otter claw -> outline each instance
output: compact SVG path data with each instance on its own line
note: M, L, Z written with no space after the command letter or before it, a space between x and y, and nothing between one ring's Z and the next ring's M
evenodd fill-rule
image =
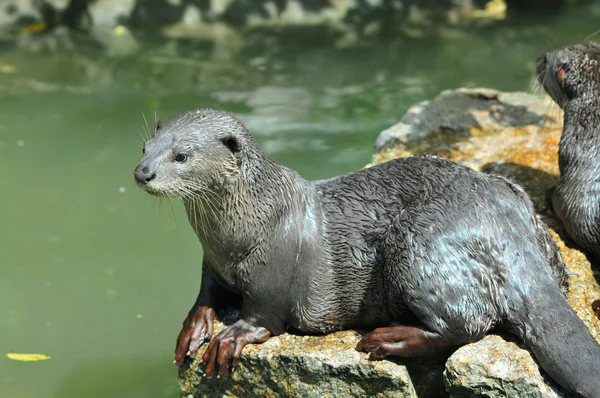
M271 335L267 328L255 326L243 320L239 320L238 322L225 328L211 341L203 355L202 362L205 377L210 378L216 375L217 378L225 377L229 376L239 363L242 350L247 344L254 343L261 343L267 340Z
M216 316L216 312L213 308L205 306L197 306L191 310L183 324L183 327L177 339L177 343L175 353L175 364L180 365L186 357L193 358L200 347L207 339L207 331L212 331L212 324Z

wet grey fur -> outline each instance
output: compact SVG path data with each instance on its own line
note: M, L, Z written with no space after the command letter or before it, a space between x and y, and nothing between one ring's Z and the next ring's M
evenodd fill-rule
M578 245L600 260L600 45L593 43L584 43L564 47L548 53L538 59L537 68L538 81L559 106L564 109L564 125L558 152L559 159L560 179L552 195L552 207L569 235ZM557 74L562 67L564 72L561 84L558 80Z
M266 157L242 124L228 113L210 110L186 112L158 128L155 137L145 144L145 154L135 173L147 173L149 182L142 187L155 195L182 196L191 223L204 248L204 281L217 280L232 294L242 297L242 318L247 323L268 328L276 336L290 327L308 332L326 332L357 327L373 328L398 323L418 323L456 346L477 340L494 328L502 328L522 338L544 368L563 387L587 397L600 396L600 347L565 299L558 282L566 284L566 272L558 250L545 226L536 218L531 200L520 187L501 177L484 174L442 159L430 157L407 157L326 180L311 182ZM172 160L180 151L189 154L184 164Z

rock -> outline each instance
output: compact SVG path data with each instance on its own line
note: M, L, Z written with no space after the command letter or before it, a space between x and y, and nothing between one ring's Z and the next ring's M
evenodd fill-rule
M475 396L498 397L555 397L568 396L545 376L529 352L513 342L491 335L478 342L461 347L448 357L448 353L429 359L368 361L366 355L353 350L360 336L352 330L322 336L301 336L286 334L273 338L261 345L249 345L244 350L240 366L231 378L207 380L198 375L198 359L180 368L180 387L183 396L198 397L226 396L245 397L263 396L267 397L286 396L309 397L315 396L440 397L468 397ZM546 96L523 93L506 93L485 89L460 89L444 92L434 99L412 107L398 123L380 134L372 165L397 157L415 154L429 154L447 158L478 170L504 175L522 184L532 197L539 215L549 227L561 250L564 261L571 272L568 300L586 324L595 338L600 341L600 325L591 308L592 301L600 297L600 287L595 279L589 262L583 253L565 243L562 230L543 199L547 189L556 183L558 177L557 152L562 126L562 113ZM232 322L236 315L229 313L223 319L225 323ZM217 331L224 327L218 322Z
M281 396L312 397L316 396L329 397L418 397L416 390L424 390L432 397L443 393L442 374L444 357L435 364L431 360L423 366L424 362L416 363L409 368L394 361L369 362L366 354L357 352L354 348L360 337L355 331L344 331L322 336L301 336L286 334L269 339L266 343L259 345L250 345L244 348L241 364L229 379L204 379L198 375L198 359L201 354L188 366L183 366L180 371L180 385L182 396L205 397L229 396L242 397L277 397ZM237 312L231 311L225 315L224 323L229 324L237 318ZM221 330L225 325L221 322L217 322L216 331ZM437 375L436 381L430 380Z
M520 348L516 343L506 341L499 336L491 335L476 343L464 346L457 350L447 361L444 376L447 392L452 398L464 398L477 396L494 397L548 398L565 397L557 389L556 385L548 379L543 378L537 365L529 352Z
M400 122L380 133L376 141L376 152L380 152L389 147L398 147L403 145L410 144L410 148L417 148L418 144L424 142L423 138L427 137L427 142L431 142L432 138L444 141L446 136L449 141L457 141L472 135L475 128L482 131L496 129L499 134L504 127L518 127L534 125L543 121L551 104L542 100L537 96L525 93L502 93L489 89L482 89L470 90L460 89L454 91L450 90L442 92L438 97L431 101L425 101L410 108ZM431 150L436 149L432 145Z

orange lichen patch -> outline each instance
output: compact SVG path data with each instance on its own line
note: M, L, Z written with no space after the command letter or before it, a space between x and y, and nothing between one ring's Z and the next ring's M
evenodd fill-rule
M549 173L558 174L558 144L560 137L560 130L556 130L544 131L537 129L528 135L530 138L524 142L522 147L517 147L513 145L506 148L504 152L499 155L508 161L526 166L538 168ZM513 132L506 132L514 137L521 136L524 129L513 129Z

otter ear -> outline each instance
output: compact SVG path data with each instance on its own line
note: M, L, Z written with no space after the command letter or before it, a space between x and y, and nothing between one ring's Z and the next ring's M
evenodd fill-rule
M563 83L565 73L565 69L564 66L561 66L557 73L556 78L559 85L562 85Z
M238 140L235 136L231 135L227 135L227 136L221 139L221 142L234 154L240 151L240 144Z
M162 126L163 124L160 120L156 122L156 126L155 131L158 131Z

